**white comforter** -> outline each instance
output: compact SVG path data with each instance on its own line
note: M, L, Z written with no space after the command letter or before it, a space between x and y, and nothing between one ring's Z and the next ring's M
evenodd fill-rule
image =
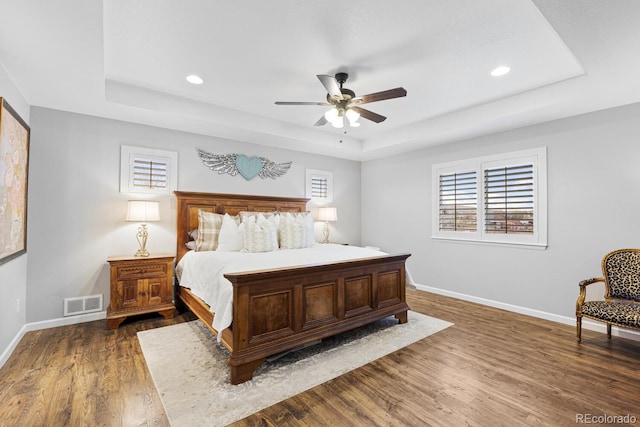
M230 326L232 321L232 298L233 292L231 283L225 278L223 274L265 269L323 263L385 255L386 253L367 248L334 244L318 244L310 248L300 249L288 249L270 252L254 253L206 251L201 252L189 251L179 262L176 269L176 274L180 282L180 286L188 288L197 296L207 303L215 314L212 327L218 331L218 340L220 340L221 332ZM412 280L407 271L407 284L413 284Z

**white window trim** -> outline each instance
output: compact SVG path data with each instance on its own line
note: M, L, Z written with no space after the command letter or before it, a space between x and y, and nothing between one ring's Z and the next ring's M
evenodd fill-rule
M155 194L170 194L177 189L177 177L178 153L169 151L122 145L121 150L120 185L120 193ZM133 187L132 164L132 160L137 157L154 158L167 163L167 187L159 189L142 189Z
M324 202L328 203L333 202L333 174L331 171L327 171L311 169L306 169L306 189L305 193L307 198L314 202ZM327 185L327 198L317 197L313 197L312 186L312 179L318 177L326 179Z
M433 165L432 170L432 239L436 239L469 242L477 242L490 244L526 246L547 248L547 151L546 146L532 149ZM534 175L534 232L530 235L484 233L484 170L502 166L511 166L524 163L532 163ZM476 170L478 187L477 232L459 231L439 231L439 176L467 170Z

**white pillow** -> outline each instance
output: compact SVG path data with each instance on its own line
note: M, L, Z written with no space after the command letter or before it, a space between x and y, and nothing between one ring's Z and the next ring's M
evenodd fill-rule
M309 238L313 239L313 235L309 236L306 218L299 214L285 213L281 215L279 229L280 249L295 249L308 247L309 243Z
M290 249L311 247L316 244L313 218L310 211L300 213L285 213L281 215L279 230L280 245L281 249Z
M315 234L314 221L311 212L305 212L298 214L304 217L304 221L306 225L307 231L307 247L313 247L316 243L315 238Z
M241 211L238 215L240 222L244 222L251 218L257 219L261 217L263 219L271 219L273 218L276 222L276 226L278 226L280 218L279 213L275 212L269 212L247 211Z
M239 251L243 249L244 245L244 225L238 225L235 219L227 214L225 214L223 218L218 238L218 244L217 251Z
M244 229L244 245L243 252L268 252L278 250L278 223L275 215L267 219L261 213L260 215L243 219Z

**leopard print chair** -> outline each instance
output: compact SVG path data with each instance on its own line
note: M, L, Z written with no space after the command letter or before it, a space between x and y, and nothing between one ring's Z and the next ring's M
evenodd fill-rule
M581 343L581 329L582 317L585 317L607 323L607 337L611 339L611 326L615 325L620 327L640 329L640 249L621 249L609 253L602 259L602 269L604 277L587 279L579 283L580 292L576 305L577 329L577 341ZM585 301L586 295L586 286L597 282L605 282L605 288L604 301Z

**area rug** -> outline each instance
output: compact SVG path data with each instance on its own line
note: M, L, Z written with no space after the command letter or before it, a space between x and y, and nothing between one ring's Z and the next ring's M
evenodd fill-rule
M201 425L214 426L226 425L327 381L451 326L451 323L410 311L407 324L399 324L393 316L366 326L325 339L319 343L287 354L275 360L268 361L255 371L253 379L240 385L230 385L229 372L226 362L230 352L218 343L212 333L198 320L139 332L138 337L146 361L172 427Z

